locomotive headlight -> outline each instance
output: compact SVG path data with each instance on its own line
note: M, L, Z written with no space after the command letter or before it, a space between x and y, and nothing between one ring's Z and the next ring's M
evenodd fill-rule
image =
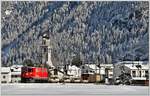
M27 72L26 75L29 75Z

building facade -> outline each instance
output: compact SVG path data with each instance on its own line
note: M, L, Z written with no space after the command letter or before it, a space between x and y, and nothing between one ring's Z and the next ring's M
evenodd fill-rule
M1 67L1 83L10 83L11 81L11 72L10 67Z
M23 67L23 65L13 65L10 67L11 71L11 82L13 83L17 83L21 82L21 67Z
M95 82L105 81L105 78L110 79L114 78L113 77L113 64L100 64L100 67L95 64L83 64L85 65L81 65L80 69L81 67L81 78L84 80L89 80L90 78L90 81Z
M81 69L74 65L69 65L68 67L67 74L73 78L80 78L81 76Z
M133 84L135 83L138 84L145 84L146 81L148 84L149 76L149 65L147 61L123 61L121 62L117 62L119 63L115 64L114 71L114 80L118 77L122 75L120 74L126 73L124 74L129 74L130 78L131 79Z

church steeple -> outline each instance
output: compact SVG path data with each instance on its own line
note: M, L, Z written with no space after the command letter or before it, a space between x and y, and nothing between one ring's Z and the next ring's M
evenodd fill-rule
M42 62L43 64L47 64L49 67L53 68L54 67L52 63L51 56L51 52L52 48L49 36L47 34L43 34L42 39L42 45L41 49L42 53Z

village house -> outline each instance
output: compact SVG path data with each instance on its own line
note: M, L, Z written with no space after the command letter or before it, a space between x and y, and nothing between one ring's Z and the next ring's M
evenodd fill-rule
M67 74L73 78L80 78L81 76L81 69L78 67L74 65L69 65L68 67Z
M52 80L54 81L52 82L55 82L58 81L56 82L60 81L60 83L62 79L64 82L72 82L72 80L79 79L80 79L81 75L81 71L80 68L76 67L78 66L72 65L68 65L66 66L57 66L57 68L52 71L51 71L53 75L51 75L51 78L56 78ZM80 82L79 80L78 82Z
M74 65L69 65L68 68L67 73L70 77L71 82L72 82L76 83L74 82L78 83L81 82L81 69L78 67Z
M81 78L84 80L88 80L90 82L96 82L105 81L106 77L108 80L113 78L113 64L100 64L100 67L95 64L84 64L80 66L81 70Z
M11 82L13 83L17 83L21 82L21 67L24 65L13 65L10 67L11 71Z
M125 74L126 73L130 74L132 81L132 83L141 84L147 84L149 79L149 65L147 61L123 61L121 62L117 62L119 63L115 64L114 71L114 78L115 78L121 75L123 71L122 71L123 69Z
M1 67L1 83L10 83L11 81L11 72L10 67Z

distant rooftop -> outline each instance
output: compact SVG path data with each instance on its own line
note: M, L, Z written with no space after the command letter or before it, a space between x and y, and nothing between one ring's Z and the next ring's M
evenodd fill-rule
M146 61L122 61L117 63L118 64L133 64L131 63L138 64L148 64L150 62Z

